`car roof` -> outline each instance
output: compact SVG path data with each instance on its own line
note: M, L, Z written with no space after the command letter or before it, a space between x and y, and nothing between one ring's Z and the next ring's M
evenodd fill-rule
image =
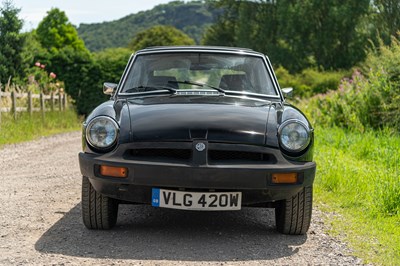
M151 52L167 52L186 51L190 52L191 51L201 51L222 52L228 52L241 53L252 54L260 56L265 56L261 53L260 53L248 48L233 47L217 46L155 46L153 47L148 47L144 49L137 51L137 53L142 53L142 52L146 53Z

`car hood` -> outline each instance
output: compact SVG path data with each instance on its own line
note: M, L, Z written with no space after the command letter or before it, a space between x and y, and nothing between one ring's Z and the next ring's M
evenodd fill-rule
M270 104L254 107L226 104L198 104L194 103L162 104L156 104L144 105L129 103L128 110L131 122L131 141L192 141L197 139L206 140L212 142L221 142L263 145L266 143L266 132L268 116L270 109Z

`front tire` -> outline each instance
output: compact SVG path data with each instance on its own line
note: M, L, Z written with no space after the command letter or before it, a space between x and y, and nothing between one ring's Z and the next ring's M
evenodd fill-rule
M96 192L87 177L82 177L82 216L84 225L89 229L110 229L116 224L118 212L118 204L117 200L108 197Z
M278 202L275 208L275 216L277 231L284 234L293 235L301 235L306 234L309 228L311 222L312 208L312 201L313 187L304 187L301 191L291 198Z

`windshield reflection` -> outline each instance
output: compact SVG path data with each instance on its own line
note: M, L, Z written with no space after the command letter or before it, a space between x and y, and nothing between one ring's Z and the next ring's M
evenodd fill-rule
M131 88L156 87L166 87L177 90L200 90L213 88L223 92L240 92L269 95L274 96L278 95L269 76L263 57L257 56L217 53L197 52L181 52L179 53L163 53L138 55L129 71L120 93L135 93L140 91ZM208 86L200 86L197 84L204 84Z

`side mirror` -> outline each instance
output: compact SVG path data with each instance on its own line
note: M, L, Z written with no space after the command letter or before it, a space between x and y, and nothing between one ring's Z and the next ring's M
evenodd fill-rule
M291 87L287 87L289 88L283 88L282 91L285 98L292 98L293 96L293 88Z
M106 95L113 95L117 86L119 85L114 83L105 82L103 85L103 93Z

